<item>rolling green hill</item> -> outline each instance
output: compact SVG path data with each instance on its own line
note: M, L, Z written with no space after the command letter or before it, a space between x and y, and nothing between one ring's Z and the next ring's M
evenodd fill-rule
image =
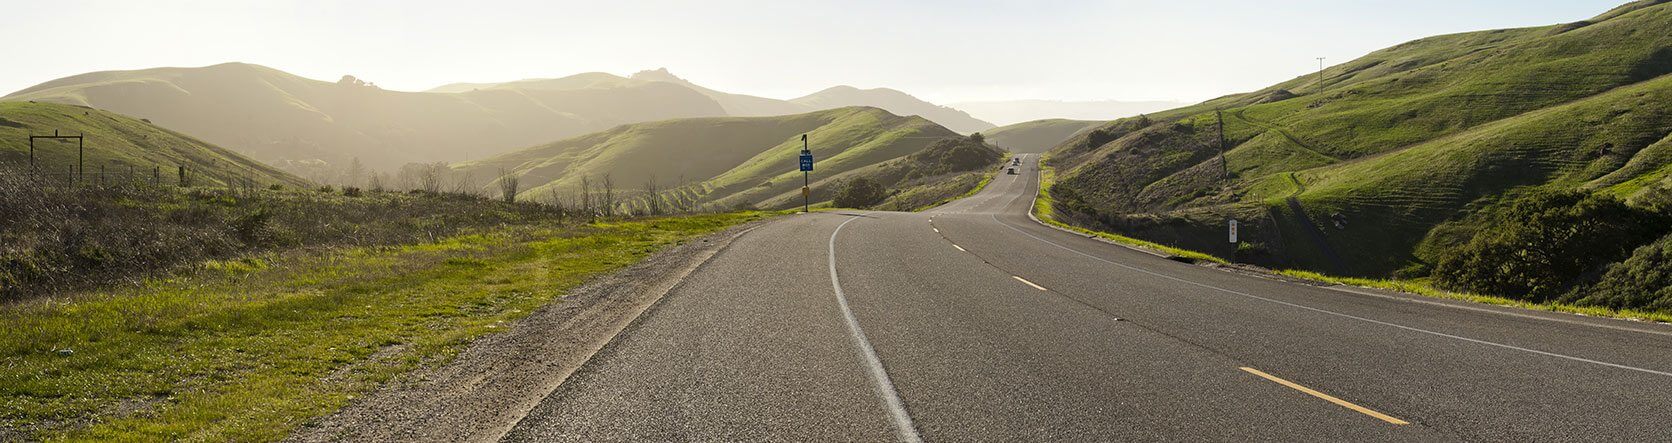
M497 178L502 170L518 177L526 199L571 198L578 193L584 176L596 191L607 174L620 201L645 197L653 179L657 184L658 198L670 205L688 208L726 209L799 195L802 178L796 167L796 157L801 147L800 134L808 134L817 163L813 188L821 193L835 175L911 155L939 139L960 136L919 116L901 117L877 108L851 107L786 116L703 118L670 120L624 125L609 130L542 145L481 160L454 165L454 171L476 177Z
M1013 124L982 131L989 143L1009 149L1013 152L1024 153L1043 153L1079 133L1103 123L1098 121L1059 119L1044 119Z
M1456 245L1473 232L1466 215L1530 189L1595 191L1630 199L1672 175L1672 3L1640 0L1589 20L1553 26L1473 32L1426 38L1390 47L1329 69L1321 93L1316 75L1306 75L1254 92L1226 96L1189 107L1111 122L1072 138L1049 153L1059 178L1052 192L1069 220L1230 257L1245 254L1264 264L1376 276L1402 270L1418 272L1433 264L1433 253ZM1227 217L1242 219L1247 250L1235 251L1223 238ZM1217 111L1222 111L1227 152L1220 161Z
M85 179L90 182L100 179L96 174L104 170L108 180L157 180L163 183L178 183L178 166L190 169L193 183L200 185L223 185L229 182L243 183L246 179L263 186L274 184L299 187L309 185L307 181L225 149L144 121L109 112L70 105L22 102L0 102L0 169L9 174L27 170L29 163L29 135L51 135L56 131L64 135L83 135ZM77 146L72 142L40 140L35 143L37 171L65 180L78 159Z
M451 161L484 157L515 148L600 130L624 123L683 117L724 115L724 110L712 100L689 89L661 82L627 84L615 87L543 88L528 87L475 89L456 93L422 93L390 91L347 77L336 83L307 79L266 67L239 62L199 68L167 68L89 73L51 81L6 96L4 100L32 100L89 106L147 119L287 169L304 170L315 158L341 165L356 157L372 168L391 169L409 162Z

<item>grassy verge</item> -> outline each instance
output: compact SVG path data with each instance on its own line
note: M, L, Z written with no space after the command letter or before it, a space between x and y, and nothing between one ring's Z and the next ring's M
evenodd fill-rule
M1672 322L1672 314L1625 309L1617 310L1607 308L1582 306L1553 302L1537 303L1496 296L1461 293L1440 289L1421 281L1389 279L1376 279L1332 276L1311 271L1295 270L1275 270L1276 274L1299 279L1322 283L1388 290L1423 296L1529 309L1602 317L1661 322ZM1044 165L1042 159L1041 166L1042 181L1033 210L1037 218L1044 223L1123 244L1196 260L1225 264L1227 260L1207 254L1154 243L1110 233L1095 231L1066 224L1055 219L1049 189L1054 179L1054 171Z
M1162 253L1194 260L1218 263L1228 263L1224 259L1212 255L1156 243L1111 233L1087 229L1065 223L1056 219L1052 199L1049 194L1050 187L1054 182L1054 170L1045 166L1043 157L1040 162L1041 182L1033 210L1035 216L1044 223L1082 234L1094 236L1121 244L1150 250Z
M0 440L45 439L143 441L163 440L268 441L280 439L308 419L332 412L395 374L450 357L470 341L551 302L587 278L629 265L668 245L767 215L751 212L578 225L527 225L484 230L414 246L341 248L324 253L299 251L213 263L194 273L152 281L139 288L30 301L0 308Z

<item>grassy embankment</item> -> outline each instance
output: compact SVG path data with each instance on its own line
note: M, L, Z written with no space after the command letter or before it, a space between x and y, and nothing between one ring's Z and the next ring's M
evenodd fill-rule
M1423 280L1382 279L1334 276L1312 271L1287 269L1272 271L1276 274L1324 284L1353 286L1394 291L1423 296L1529 309L1603 317L1664 322L1672 322L1672 314L1630 309L1611 309L1593 306L1583 306L1554 302L1532 302L1505 297L1457 292L1440 289ZM1227 264L1224 259L1208 254L1131 238L1111 233L1091 230L1068 224L1056 219L1049 190L1054 178L1054 171L1041 163L1042 181L1033 210L1036 217L1042 222L1083 234L1092 235L1122 244L1156 251L1193 260Z
M470 341L553 301L589 277L621 268L671 244L766 216L751 212L587 224L535 223L486 229L416 245L339 248L325 252L300 250L206 263L199 269L129 287L13 302L0 308L0 439L267 441L279 439L306 420L329 413L396 374L448 358Z

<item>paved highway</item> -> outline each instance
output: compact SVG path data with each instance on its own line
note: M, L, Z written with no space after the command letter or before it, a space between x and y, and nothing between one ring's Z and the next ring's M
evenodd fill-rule
M1657 325L1492 307L1374 292L1301 285L1181 263L1040 225L1027 216L1039 180L1033 158L1026 158L1019 175L1000 175L979 194L926 213L840 212L788 216L748 232L701 266L515 424L506 441L709 440L873 441L1216 440L1672 440L1672 329Z

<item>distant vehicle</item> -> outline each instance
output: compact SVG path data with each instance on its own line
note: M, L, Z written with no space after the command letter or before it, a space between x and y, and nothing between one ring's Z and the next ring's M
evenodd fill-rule
M1013 158L1013 160L1012 164L1015 165L1020 165L1020 159L1018 158Z
M1017 175L1016 168L1012 167L1008 168L1008 172L1006 172L1010 175Z

